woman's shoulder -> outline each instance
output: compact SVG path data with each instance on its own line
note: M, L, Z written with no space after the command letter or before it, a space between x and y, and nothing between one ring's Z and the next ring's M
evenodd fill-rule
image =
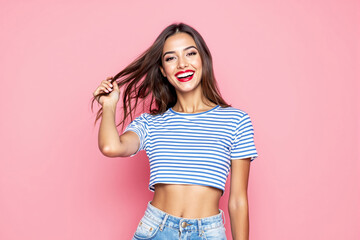
M219 108L220 112L225 113L223 114L231 115L235 117L240 117L240 118L248 114L247 113L245 110L235 107L230 106L228 107L221 107Z
M155 114L146 112L142 113L139 117L140 117L147 120L152 120L160 118L167 115L169 112L169 110L164 111L166 112L160 113Z

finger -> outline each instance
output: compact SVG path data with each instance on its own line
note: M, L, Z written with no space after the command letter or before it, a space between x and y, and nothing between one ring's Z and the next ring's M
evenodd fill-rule
M119 89L118 85L116 81L114 81L113 84L113 86L115 90L119 90Z
M105 86L108 87L109 86L108 83L110 82L105 81L101 83L101 86Z
M111 79L107 80L104 80L100 83L102 84L106 84L110 83Z
M93 95L95 96L101 93L102 90L101 90L99 86L94 92Z
M110 82L112 79L113 78L109 79L108 77L108 79L101 82L101 84L103 84L104 86L104 84L111 88L112 87L112 83Z
M106 92L107 93L110 91L108 90L107 89L107 88L103 86L99 86L98 89L98 93Z
M112 81L113 77L107 77L106 79L101 82L102 83L110 83L108 82Z
M103 95L100 94L104 91L100 90L102 89L98 89L93 93L96 100L100 103L99 99L100 101L100 99Z
M108 88L112 88L113 86L113 84L111 82L107 81L104 83L106 84Z
M100 85L110 91L112 91L112 88L106 83L102 83L102 85Z
M101 87L103 88L101 89L107 93L111 92L105 87Z

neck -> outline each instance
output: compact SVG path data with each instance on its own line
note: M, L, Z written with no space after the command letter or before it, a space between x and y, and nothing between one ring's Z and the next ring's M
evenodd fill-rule
M213 103L204 97L202 90L201 85L200 83L198 89L197 87L194 91L183 93L185 92L177 92L177 101L175 105L172 108L174 111L188 113L193 113L202 112L210 109L217 105Z

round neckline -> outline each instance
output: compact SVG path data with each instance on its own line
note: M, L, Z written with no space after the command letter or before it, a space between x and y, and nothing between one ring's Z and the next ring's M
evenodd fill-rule
M219 105L214 106L213 108L203 112L195 113L187 113L177 112L172 109L172 107L168 109L171 111L171 112L179 115L191 116L195 115L199 115L207 113L212 111L218 108L219 107L221 106Z

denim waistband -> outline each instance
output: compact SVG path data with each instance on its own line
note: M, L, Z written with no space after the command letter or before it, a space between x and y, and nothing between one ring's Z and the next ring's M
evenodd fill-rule
M192 219L184 218L175 216L167 213L159 209L152 205L150 200L147 205L147 208L144 215L160 225L161 231L165 225L172 228L177 229L181 231L195 231L206 230L219 227L225 224L225 215L224 218L224 222L222 216L224 213L222 209L219 209L219 214L208 217Z

